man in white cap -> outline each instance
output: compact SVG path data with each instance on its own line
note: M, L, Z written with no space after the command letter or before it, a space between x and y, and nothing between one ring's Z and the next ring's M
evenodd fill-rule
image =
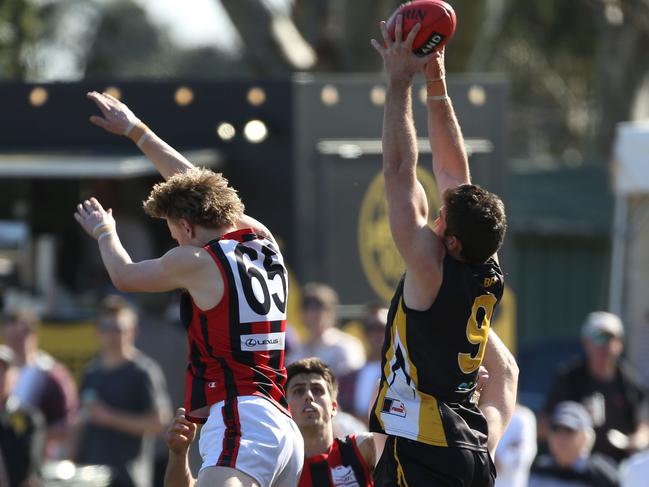
M580 402L591 415L596 436L593 451L607 455L618 462L632 453L643 449L649 446L649 398L641 386L636 373L630 370L620 358L624 348L624 327L619 317L614 314L603 311L595 311L588 315L582 327L582 340L585 356L562 367L555 378L543 411L547 418L559 402L569 400Z

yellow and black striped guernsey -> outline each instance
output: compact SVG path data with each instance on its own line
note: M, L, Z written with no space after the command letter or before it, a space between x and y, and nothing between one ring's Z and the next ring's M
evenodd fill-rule
M482 361L494 308L502 296L504 287L502 271L494 259L489 259L485 264L473 265L459 261L447 255L443 265L443 280L434 304L427 311L417 311L406 308L403 299L403 277L397 288L391 304L383 349L381 382L379 392L370 417L370 430L441 447L459 447L486 452L487 438L487 422L472 400L476 385L478 369Z

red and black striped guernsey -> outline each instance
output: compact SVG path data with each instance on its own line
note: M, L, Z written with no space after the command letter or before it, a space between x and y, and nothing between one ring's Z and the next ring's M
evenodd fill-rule
M373 483L369 469L358 447L355 435L350 435L344 438L335 438L328 452L305 459L303 470L297 487L371 487Z
M200 310L186 291L181 296L181 319L187 331L189 347L189 362L186 374L185 406L187 418L195 422L205 422L209 414L209 406L221 401L251 395L267 398L285 413L289 415L284 389L286 374L284 363L284 353L288 284L288 277L282 256L274 243L265 238L260 238L249 228L226 234L204 246L220 270L224 283L224 293L220 303L210 310Z

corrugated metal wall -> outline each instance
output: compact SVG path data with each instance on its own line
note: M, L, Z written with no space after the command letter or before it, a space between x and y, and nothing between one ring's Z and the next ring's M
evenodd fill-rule
M514 255L516 272L515 281L515 288L517 292L518 325L518 340L521 345L550 338L573 338L578 336L580 326L586 314L595 309L605 309L607 305L609 266L609 241L607 237L585 236L580 237L555 235L545 236L522 234L514 237L515 248Z

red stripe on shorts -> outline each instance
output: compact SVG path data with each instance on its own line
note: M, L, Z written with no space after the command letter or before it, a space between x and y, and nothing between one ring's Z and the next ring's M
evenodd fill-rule
M223 420L226 428L224 433L222 451L216 464L218 466L226 466L232 468L236 468L236 462L240 443L241 433L237 399L233 398L225 401L222 411Z

